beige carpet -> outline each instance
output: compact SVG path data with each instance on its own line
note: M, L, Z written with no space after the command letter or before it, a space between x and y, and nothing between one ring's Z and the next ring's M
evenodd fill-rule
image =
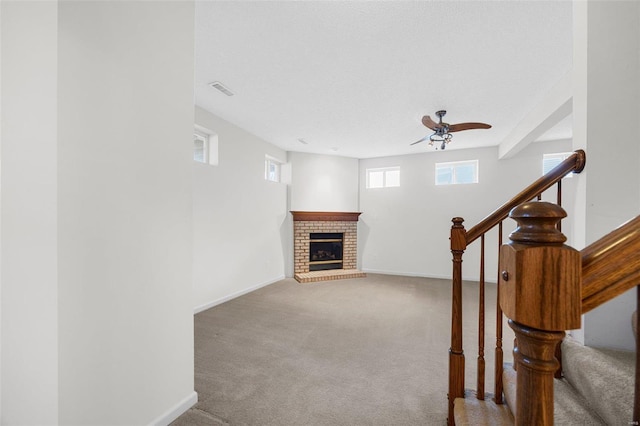
M421 278L378 275L363 278L300 284L292 279L286 279L203 312L195 316L195 387L200 397L197 405L174 422L174 426L227 424L234 425L444 425L446 420L448 351L450 339L450 281ZM495 287L487 285L488 318L494 318ZM475 284L465 283L464 298L475 303L477 292ZM475 338L468 338L467 364L475 364ZM464 333L476 329L475 317L466 316ZM492 366L492 351L487 350L487 363ZM471 311L478 311L471 303L467 303ZM505 351L508 359L511 351L510 345ZM475 380L466 387L476 387Z

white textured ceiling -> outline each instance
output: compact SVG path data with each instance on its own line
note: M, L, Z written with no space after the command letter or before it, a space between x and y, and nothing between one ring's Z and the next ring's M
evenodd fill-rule
M402 1L356 2L351 1L243 2L204 1L196 3L196 69L195 82L196 104L248 131L286 150L364 158L415 153L435 149L424 143L413 146L409 144L430 133L420 122L422 116L445 108L448 112L444 120L450 123L477 121L493 124L493 129L457 132L447 150L497 145L572 67L572 5L570 1ZM213 81L221 81L236 94L230 98L207 85ZM570 136L564 128L554 132L562 137ZM305 146L299 142L300 137L309 143Z

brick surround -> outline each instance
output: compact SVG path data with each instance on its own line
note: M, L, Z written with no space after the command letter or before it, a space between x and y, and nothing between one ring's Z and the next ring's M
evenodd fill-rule
M357 266L357 221L360 213L326 212L300 212L292 211L294 222L294 277L300 282L318 281L318 279L306 279L309 274L309 242L311 233L343 233L343 268L336 270L335 274L331 274L331 270L323 271L322 278L325 280L366 275L356 270ZM347 270L350 274L344 274Z

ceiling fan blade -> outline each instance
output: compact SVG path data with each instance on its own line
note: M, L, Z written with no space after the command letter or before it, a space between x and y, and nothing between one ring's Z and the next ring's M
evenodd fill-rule
M410 146L423 142L429 139L429 136L426 136L421 139L415 142L410 144Z
M440 128L439 124L433 121L430 116L426 115L427 116L423 116L422 121L423 125L424 125L428 128L435 131L439 126Z
M488 129L492 127L491 125L485 123L473 122L468 122L466 123L461 123L450 125L449 126L449 132L454 132L466 130L477 129Z

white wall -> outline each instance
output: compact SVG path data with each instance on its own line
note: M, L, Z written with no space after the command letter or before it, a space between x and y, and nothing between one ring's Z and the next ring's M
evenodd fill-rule
M2 365L1 370L1 424L56 424L58 420L58 380L57 227L57 165L56 161L57 125L57 4L53 2L5 2L0 3L1 19L1 49L2 59L1 78L2 94L0 98L2 112L1 145L2 152L1 179L2 208L0 213L2 233L1 248L1 331Z
M574 64L575 74L574 97L574 145L587 151L587 166L581 180L578 197L583 208L577 234L584 233L584 245L590 244L620 225L640 213L640 83L640 2L606 1L574 2ZM636 290L633 289L587 314L584 319L585 343L592 346L614 347L635 350L635 342L630 324L631 313L636 309ZM602 123L626 123L623 127L612 128Z
M359 251L363 271L393 274L451 278L452 268L449 238L452 218L459 216L465 219L464 226L469 229L531 183L541 175L543 153L569 151L571 141L558 141L531 144L514 158L498 160L497 147L452 151L428 151L423 154L360 160L360 207L363 213L359 225ZM435 163L479 159L479 183L467 185L435 186ZM399 166L401 170L401 187L368 189L365 186L365 172L367 168L387 167ZM469 247L463 258L463 278L477 280L479 267L479 241ZM487 281L496 281L495 273L497 266L497 232L491 232L486 238ZM504 224L504 242L508 241L507 236L515 227L515 222L508 218ZM564 192L572 192L572 179L564 179ZM555 186L544 199L555 200ZM570 205L564 205L569 212L574 208Z
M353 158L335 156L311 154L296 152L289 152L289 159L292 170L292 181L290 193L290 211L348 212L358 212L358 160Z
M167 421L195 402L193 351L193 314L191 296L192 243L191 137L193 129L194 6L192 2L65 2L59 2L58 89L58 169L59 349L59 424L95 424L128 425Z
M194 195L193 202L194 229L193 234L194 267L193 286L194 291L193 306L199 311L284 277L285 257L291 244L287 218L287 184L266 181L264 175L265 154L286 162L286 152L196 106L195 123L219 135L219 164L215 166L193 162L192 166Z

